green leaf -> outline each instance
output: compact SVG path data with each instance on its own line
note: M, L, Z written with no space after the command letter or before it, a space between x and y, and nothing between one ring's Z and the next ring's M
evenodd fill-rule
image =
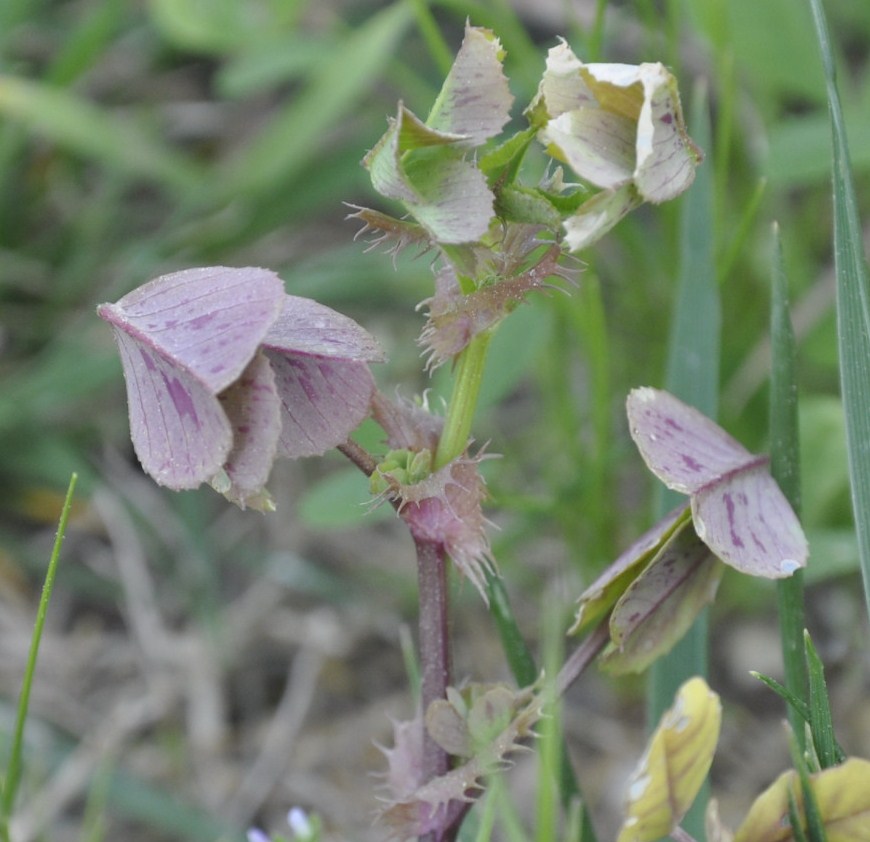
M694 677L681 686L672 708L665 713L631 779L627 802L627 815L616 842L652 842L670 833L678 825L698 794L711 765L721 726L721 706L718 695L711 690L702 678Z
M808 723L810 722L809 706L806 701L798 696L774 679L770 677L754 671L749 673L759 680L778 695L797 712L803 722ZM797 733L796 727L794 732Z

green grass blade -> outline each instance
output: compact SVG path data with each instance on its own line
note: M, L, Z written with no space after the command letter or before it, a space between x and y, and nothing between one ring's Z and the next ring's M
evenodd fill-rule
M822 662L817 653L808 633L804 635L809 687L809 720L816 755L822 769L837 765L846 759L846 755L837 742L834 733L833 721Z
M870 438L870 277L863 251L863 242L844 120L837 88L831 45L820 0L810 0L825 72L832 131L835 263L837 290L837 314L841 388L845 412L851 494L867 610L870 615L870 449L866 445Z
M680 236L681 265L671 335L665 388L714 419L718 405L720 308L714 258L713 189L713 167L709 157L711 133L705 89L698 88L693 99L691 134L708 156L707 163L698 169L695 182L683 200ZM677 689L692 675L707 675L707 614L705 610L681 641L651 668L647 697L648 723L657 723L673 702ZM707 798L703 788L682 826L698 839L703 833L703 817ZM685 499L663 489L657 505L660 516Z
M73 497L78 477L74 472L71 477L60 517L59 523L42 590L20 695L11 749L3 784L2 799L0 799L0 838L5 842L9 842L9 823L20 779L24 731L29 706L30 696L43 629L59 561L61 547L68 522Z
M771 346L772 350L769 435L772 477L777 481L795 512L800 514L800 482L797 385L795 371L795 340L789 312L787 289L779 231L775 225L771 305ZM778 612L786 689L798 699L805 700L807 695L807 673L803 639L805 624L803 586L803 572L799 569L791 577L777 582ZM802 749L804 745L803 719L794 705L789 705L787 714L794 733Z

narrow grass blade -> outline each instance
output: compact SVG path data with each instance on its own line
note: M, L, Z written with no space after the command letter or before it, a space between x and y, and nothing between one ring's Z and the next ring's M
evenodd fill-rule
M811 772L804 753L793 733L790 742L790 749L800 788L803 811L798 805L794 790L789 786L788 791L789 816L796 842L802 839L806 842L828 842L821 813L810 779Z
M53 549L51 554L40 600L20 695L10 755L7 765L0 806L0 838L5 842L9 842L9 823L20 779L24 729L28 711L31 691L41 639L48 607L56 575L62 545L71 509L73 497L78 477L74 472L71 477L61 513Z
M847 757L837 742L834 733L833 723L823 666L808 633L804 634L809 685L809 718L814 746L821 768L824 769L842 763Z
M787 286L778 227L774 226L771 307L771 347L772 351L769 430L771 463L771 472L795 512L800 514L800 479L796 374L795 369L795 340L789 313ZM807 673L803 642L803 631L805 626L803 586L803 572L799 569L791 577L777 581L778 612L786 689L798 699L805 700L807 693ZM804 734L803 719L795 705L789 705L787 714L795 736L802 749Z
M841 389L844 405L852 500L867 610L870 614L870 449L866 446L870 438L870 275L863 252L862 232L858 212L844 120L837 88L833 56L821 0L810 0L825 71L829 110L832 130L835 262L837 289L837 312Z
M699 409L710 418L715 418L718 400L720 341L720 307L714 259L713 186L713 165L709 154L711 135L706 90L699 86L693 98L691 134L708 157L706 164L698 168L695 182L683 200L680 235L681 265L671 335L665 387L676 396ZM647 721L656 724L672 702L680 686L691 676L707 674L707 615L704 611L683 639L651 668L647 697ZM684 821L683 827L699 839L703 833L703 817L707 799L706 786ZM662 491L657 506L659 517L685 499L667 491Z
M799 722L798 727L791 725L796 734L799 728L802 733L804 730L804 723L809 723L810 719L809 706L804 699L796 695L786 687L774 679L770 677L754 671L749 671L751 675L759 680L783 699L789 705L795 710L799 717Z

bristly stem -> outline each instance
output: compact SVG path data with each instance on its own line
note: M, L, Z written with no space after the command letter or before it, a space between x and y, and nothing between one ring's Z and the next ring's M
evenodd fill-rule
M452 674L450 639L447 571L446 556L442 545L415 539L418 568L419 608L419 641L422 676L421 681L421 702L423 715L434 700L445 698ZM424 730L423 751L424 781L449 772L449 756Z
M481 388L486 355L492 332L487 331L476 336L460 354L457 364L456 376L443 431L439 443L433 468L436 470L444 466L464 452L468 443L471 427Z

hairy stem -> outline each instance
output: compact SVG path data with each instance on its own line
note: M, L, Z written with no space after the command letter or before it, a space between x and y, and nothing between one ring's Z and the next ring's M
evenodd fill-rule
M336 449L344 455L366 475L370 477L375 471L377 464L374 458L363 448L351 439L347 439L344 443L337 445Z
M423 716L432 702L446 697L446 690L451 680L451 657L446 555L441 544L415 540L418 568L419 604L419 640L421 667L421 700ZM428 780L446 773L449 769L449 756L424 730L423 757L424 780Z

